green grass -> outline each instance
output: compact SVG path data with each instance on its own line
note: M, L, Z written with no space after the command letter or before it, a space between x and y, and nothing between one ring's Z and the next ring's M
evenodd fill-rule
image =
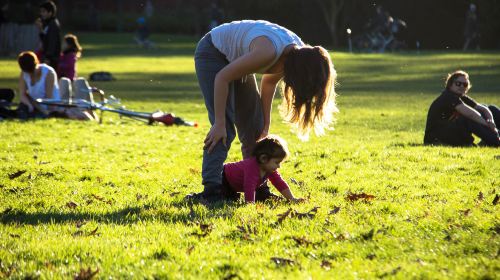
M118 97L130 108L140 110L161 109L200 123L200 128L150 126L105 112L103 124L56 119L0 122L0 278L70 279L82 269L98 270L97 278L218 279L222 278L359 279L381 278L458 279L496 279L500 271L499 206L491 203L500 190L500 150L491 148L458 148L421 146L428 106L442 89L444 74L459 68L470 72L473 85L471 95L478 101L500 105L500 53L480 53L436 52L389 54L364 54L332 53L339 76L338 101L340 112L335 130L302 143L280 119L276 101L271 130L288 141L292 156L282 165L281 172L297 195L309 198L304 204L271 203L250 205L244 203L190 206L183 201L184 194L201 190L201 159L202 141L209 127L193 66L194 38L157 35L158 49L147 51L133 47L130 35L100 34L78 34L85 50L78 66L81 77L98 70L111 71L118 80L93 84ZM18 73L15 58L0 58L0 87L16 88ZM375 195L371 201L347 201L349 192ZM320 207L308 217L297 215L280 220L279 216L290 208L301 214L315 208ZM240 160L239 143L235 140L228 161ZM289 259L294 263L280 265L273 261L274 257ZM18 171L27 171L16 179L8 176ZM200 225L210 225L205 232ZM338 213L330 212L340 206Z

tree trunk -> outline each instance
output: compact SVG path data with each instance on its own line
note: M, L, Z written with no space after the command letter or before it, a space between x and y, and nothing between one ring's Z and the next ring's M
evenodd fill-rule
M338 32L339 16L345 4L345 0L316 0L320 8L321 12L329 31L330 35L330 39L333 46L339 46L339 39L338 41L339 36Z

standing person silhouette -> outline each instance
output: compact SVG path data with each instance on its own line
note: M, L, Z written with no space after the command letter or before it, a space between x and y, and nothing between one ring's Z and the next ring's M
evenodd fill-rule
M202 173L203 192L193 196L210 200L218 200L220 196L222 168L231 144L238 132L243 159L249 158L257 140L268 135L270 127L272 103L278 82L283 78L283 117L294 127L301 138L307 138L312 129L319 135L331 126L333 115L336 111L334 86L336 75L329 53L322 47L305 45L299 37L291 31L281 26L265 21L244 20L223 24L213 29L201 39L195 52L195 65L198 80L205 102L211 127L204 142ZM268 187L260 189L256 196L264 198L272 195ZM259 91L254 73L263 73Z
M474 46L478 49L479 49L479 33L478 18L476 12L477 8L475 4L470 4L469 9L466 14L464 33L465 43L464 41L463 51L466 51L469 47Z
M40 37L42 45L40 54L41 54L40 60L44 63L48 64L54 69L58 69L58 63L61 50L61 30L59 22L56 16L57 8L53 1L46 1L39 6L40 10L40 18L34 23L39 27L40 31Z

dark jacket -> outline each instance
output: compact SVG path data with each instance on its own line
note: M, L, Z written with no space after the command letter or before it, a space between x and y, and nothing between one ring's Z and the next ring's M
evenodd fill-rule
M48 60L50 65L55 69L57 69L57 65L59 58L61 50L61 38L60 33L61 33L59 21L54 17L50 18L50 19L43 21L43 28L40 34L40 38L42 43L43 59Z

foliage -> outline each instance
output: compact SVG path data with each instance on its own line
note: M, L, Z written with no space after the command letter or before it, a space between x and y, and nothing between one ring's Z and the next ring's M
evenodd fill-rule
M470 71L473 87L471 95L481 102L500 104L498 78L500 74L499 53L466 54L430 52L375 55L331 53L339 74L338 99L340 111L335 129L322 138L313 137L309 142L300 142L279 119L276 101L271 130L288 141L292 156L281 166L281 172L297 195L308 199L306 203L292 205L282 202L248 205L232 203L207 206L184 202L184 194L200 190L200 175L202 140L209 127L195 75L192 55L195 45L193 37L153 36L159 48L151 50L138 49L132 45L131 34L84 34L78 34L84 48L83 58L78 62L80 76L99 70L110 71L117 77L116 81L93 84L120 98L129 108L147 111L161 109L200 123L201 128L149 126L105 112L103 124L54 119L30 121L0 121L0 278L153 278L254 279L258 278L325 279L390 278L493 279L498 275L499 233L498 205L500 154L498 149L431 147L421 146L427 107L441 89L444 73L460 68ZM17 87L18 70L14 59L0 59L0 87ZM235 140L228 161L240 160L239 145Z

